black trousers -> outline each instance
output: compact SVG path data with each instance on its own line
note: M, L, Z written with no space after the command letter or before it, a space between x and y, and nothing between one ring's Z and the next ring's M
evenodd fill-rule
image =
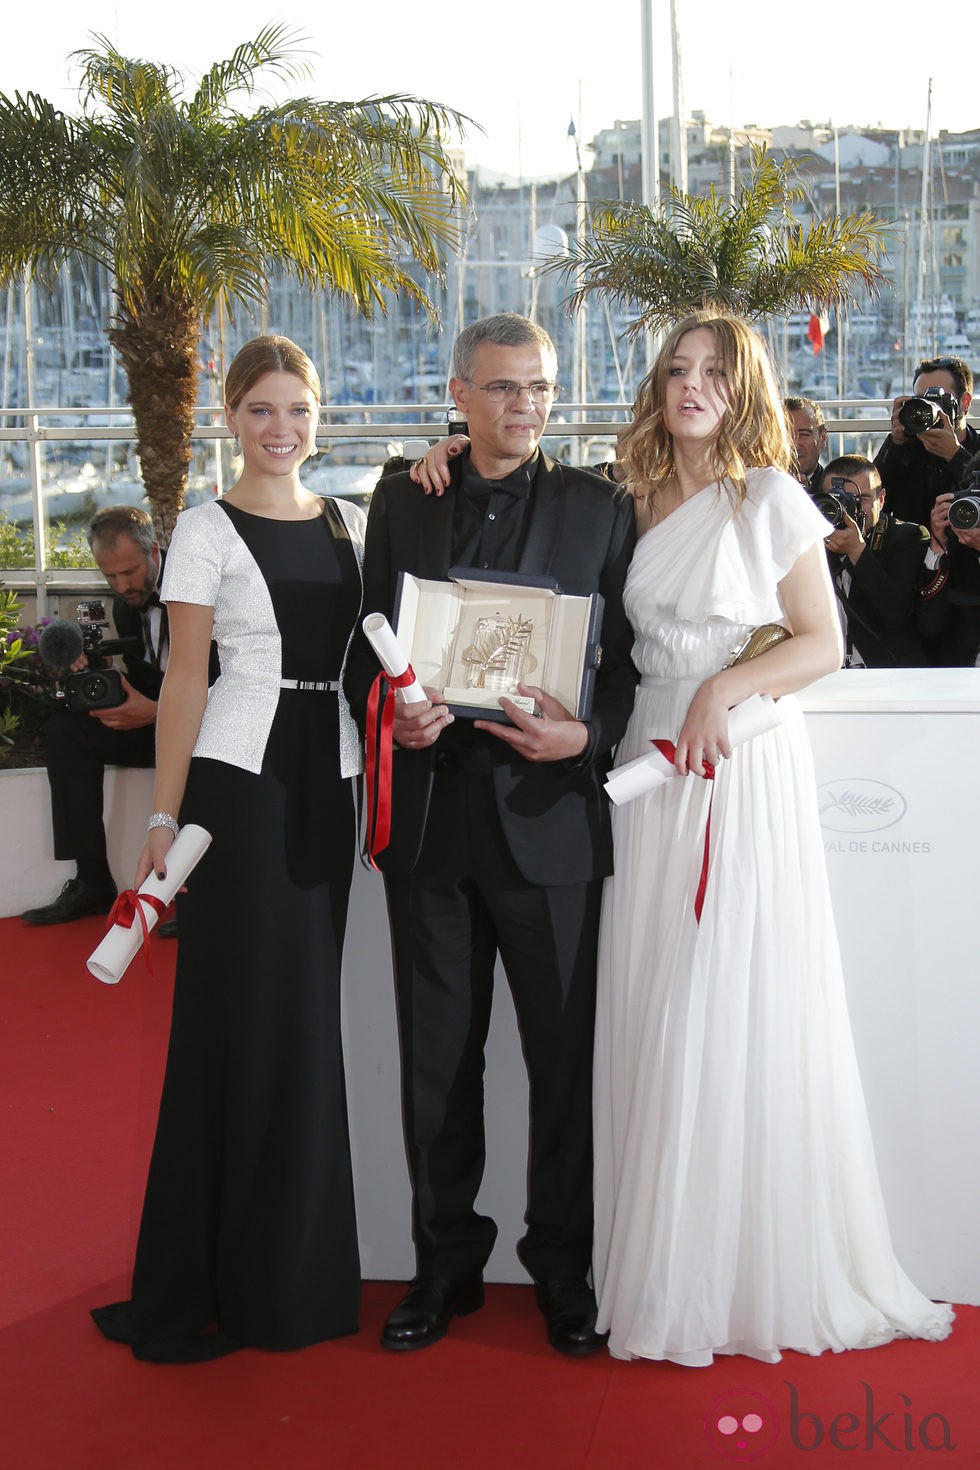
M420 861L410 876L386 876L395 963L402 1056L403 1106L414 1194L414 1229L420 1271L455 1278L483 1269L493 1247L497 1225L474 1209L485 1166L484 1051L489 1026L496 954L501 956L514 999L530 1084L530 1131L526 1233L517 1250L534 1280L584 1275L590 1270L592 1243L592 1127L591 1088L597 943L602 881L548 888L527 883L506 848L489 775L437 774Z
M106 843L103 819L103 784L105 764L147 768L155 765L155 726L151 724L134 730L120 731L108 728L99 720L85 713L59 708L44 727L44 741L50 789L55 859L60 860L105 860Z

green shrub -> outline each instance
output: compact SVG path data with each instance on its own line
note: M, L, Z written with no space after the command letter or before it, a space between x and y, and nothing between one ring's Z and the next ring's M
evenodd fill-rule
M87 539L86 531L80 527L70 527L64 520L48 524L46 540L46 565L53 568L94 568L95 564ZM5 511L0 513L0 576L4 569L32 568L35 564L35 539L33 525L21 525L10 521Z

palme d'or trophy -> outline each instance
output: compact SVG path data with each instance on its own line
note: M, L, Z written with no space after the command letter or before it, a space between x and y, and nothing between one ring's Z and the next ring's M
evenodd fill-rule
M528 651L533 630L533 619L494 614L476 618L472 643L462 652L462 660L467 666L467 687L506 693L514 690L536 666L537 659Z

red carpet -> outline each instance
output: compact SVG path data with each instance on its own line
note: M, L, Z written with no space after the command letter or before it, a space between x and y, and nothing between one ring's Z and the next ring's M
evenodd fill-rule
M396 1356L379 1349L377 1335L401 1288L391 1283L367 1283L359 1336L286 1356L246 1351L212 1364L178 1368L136 1363L125 1349L103 1341L88 1319L88 1307L125 1295L163 1060L174 946L154 945L155 981L135 969L118 988L100 986L83 969L102 927L97 919L43 932L4 919L0 923L0 1095L4 1116L0 1156L0 1464L7 1470L308 1470L388 1467L475 1470L683 1470L749 1462L770 1469L838 1466L849 1452L858 1463L980 1466L980 1429L976 1387L980 1358L980 1309L960 1308L953 1337L944 1344L898 1343L882 1349L810 1360L788 1355L774 1368L736 1358L702 1371L595 1358L579 1362L562 1359L548 1349L529 1288L493 1286L485 1310L454 1323L448 1339L423 1353Z

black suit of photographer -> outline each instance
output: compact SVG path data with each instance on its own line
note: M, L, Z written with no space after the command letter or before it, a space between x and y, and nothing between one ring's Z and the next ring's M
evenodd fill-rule
M105 862L106 842L103 815L104 770L106 765L147 768L155 765L155 722L127 730L109 728L94 714L60 707L45 725L44 742L50 790L55 859ZM159 666L159 647L150 652L144 627L143 610L131 607L121 596L112 599L112 616L117 637L139 639L139 647L123 655L125 677L137 692L156 702L164 675ZM161 607L160 642L166 647L167 612ZM146 608L159 605L155 593Z
M980 433L970 425L966 425L964 441L951 459L945 460L927 451L916 437L910 437L898 445L890 435L884 440L873 460L887 492L889 508L893 515L906 522L916 522L928 528L931 511L938 495L956 490L968 460L980 449Z
M900 521L882 511L866 538L866 550L852 565L847 558L828 552L833 579L847 617L847 646L857 651L865 667L922 667L928 663L923 641L916 623L917 590L922 581L924 560L928 540L921 526ZM844 582L848 573L850 586Z
M980 657L980 552L958 540L948 527L945 531L946 548L936 567L926 574L928 579L919 593L918 626L926 647L929 663L943 667L973 667Z

